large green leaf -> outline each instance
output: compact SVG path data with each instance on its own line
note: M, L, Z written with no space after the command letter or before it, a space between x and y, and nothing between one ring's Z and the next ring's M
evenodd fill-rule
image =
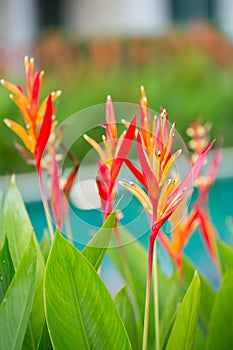
M117 308L121 316L121 318L124 324L126 329L133 349L135 350L140 349L140 345L138 337L138 333L137 324L135 318L134 307L133 309L132 303L130 299L127 287L125 286L119 291L115 297L114 301Z
M3 229L7 238L14 267L16 269L22 256L27 249L29 243L33 238L34 245L36 252L37 265L36 272L36 283L33 304L23 347L23 349L33 349L37 347L43 329L43 325L45 320L43 304L43 280L45 267L43 258L26 209L23 201L14 181L11 181L7 195L4 204Z
M14 275L14 269L10 254L9 252L7 239L5 239L5 242L0 252L0 303L1 303L9 286Z
M201 274L199 276L201 285L200 302L200 325L204 336L208 335L207 334L208 329L208 325L211 315L215 299L215 298L216 293L215 292L211 286ZM193 273L194 275L195 270L194 266L184 257L183 258L183 276L185 285L188 287L192 279Z
M46 316L49 331L54 348L59 350L80 349L132 349L127 334L113 301L105 286L95 270L85 257L57 232L54 239L52 248L47 263L45 278L44 292Z
M233 270L228 269L224 276L219 290L216 297L210 322L206 350L228 350L233 349Z
M192 349L193 347L198 320L200 305L200 281L197 273L195 273L194 277L188 289L180 306L178 310L176 319L173 326L168 342L166 349L169 350L185 350Z
M82 253L88 260L97 271L102 261L107 248L112 238L112 234L115 221L115 212L112 212L107 219L101 228L89 242L87 246L83 249Z
M233 249L225 243L221 241L217 241L217 245L220 259L221 263L221 265L224 271L225 271L229 268L233 269Z
M8 350L16 350L21 349L28 323L33 300L33 296L35 287L36 269L36 253L33 240L31 240L25 253L22 257L11 283L0 306L0 349Z
M9 248L14 267L17 268L18 264L30 241L32 236L33 229L23 201L14 181L13 179L10 184L8 192L6 196L4 204L3 221L3 229L4 233L8 240Z

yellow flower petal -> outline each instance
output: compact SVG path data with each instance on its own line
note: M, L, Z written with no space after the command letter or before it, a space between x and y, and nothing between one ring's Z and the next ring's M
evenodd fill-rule
M139 200L146 211L148 211L151 215L152 211L152 208L151 203L147 195L142 189L141 187L136 184L132 182L130 182L128 183L123 181L119 181L120 184L130 192Z
M28 150L32 153L33 152L32 145L30 141L27 133L24 128L20 125L13 121L8 119L4 119L5 124L14 132L19 136L25 145Z

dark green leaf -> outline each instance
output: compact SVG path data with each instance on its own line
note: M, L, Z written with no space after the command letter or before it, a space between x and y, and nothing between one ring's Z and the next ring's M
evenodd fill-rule
M121 316L121 318L124 324L126 329L133 349L135 350L140 349L140 346L138 337L138 333L137 324L136 322L134 310L128 292L127 287L125 286L119 291L115 297L114 301L117 308Z
M166 349L169 350L177 350L178 347L181 350L185 350L192 349L194 342L198 319L200 306L200 281L197 273L195 273L194 277L188 289L180 306L178 310L176 319L173 326L168 342Z
M45 321L44 309L43 300L43 286L44 276L45 270L44 261L37 242L33 236L34 245L35 244L37 253L36 257L37 261L36 276L36 281L35 290L32 308L29 320L29 322L24 341L22 350L26 350L37 349L43 329L43 325Z
M221 265L224 271L225 271L229 268L232 268L233 270L233 249L225 243L221 241L217 241L217 245L220 259L221 263Z
M36 252L34 242L32 241L28 244L28 248L20 261L17 269L10 285L0 307L0 349L8 350L16 350L21 349L26 330L28 323L33 300L33 296L35 287L36 269Z
M233 270L228 269L225 273L219 290L216 297L211 318L210 322L206 350L224 350L233 349L233 293Z
M92 266L84 256L68 242L57 232L54 239L52 248L48 259L45 277L45 291L44 289L46 317L49 331L54 348L59 350L80 349L132 349L127 334L111 297L102 281Z
M13 265L9 251L7 239L5 239L5 242L1 251L0 252L0 303L1 303L9 286L14 275L14 269Z
M112 238L113 229L115 221L115 212L112 212L107 219L101 228L89 242L87 246L83 249L82 253L88 260L97 271L103 259L103 258L107 248Z
M38 350L53 350L53 349L50 338L46 322L45 322L43 330L40 341L38 348Z

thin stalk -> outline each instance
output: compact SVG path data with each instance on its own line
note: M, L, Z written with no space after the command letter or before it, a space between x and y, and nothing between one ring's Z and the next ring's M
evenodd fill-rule
M150 307L151 286L152 278L152 269L153 259L154 241L155 241L153 237L151 236L150 235L150 240L148 252L148 266L147 273L146 292L145 306L144 319L143 338L142 350L147 350L148 342L149 321Z
M154 308L155 324L156 350L160 350L160 338L159 319L159 298L158 271L158 267L157 250L157 246L156 241L155 239L154 248L153 264L154 278Z
M71 228L70 221L69 210L69 206L68 199L64 197L62 198L63 202L65 223L66 234L69 241L71 244L73 241L73 240Z
M48 227L49 232L51 241L51 243L53 242L54 234L50 212L48 203L45 190L41 171L39 171L38 176L39 178L39 182L41 191L41 195L44 208L44 210Z

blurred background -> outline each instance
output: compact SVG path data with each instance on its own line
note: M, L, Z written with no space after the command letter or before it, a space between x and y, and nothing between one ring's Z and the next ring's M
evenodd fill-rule
M15 83L24 83L24 70L23 59L25 55L34 56L37 69L43 69L46 73L42 87L42 98L52 90L62 89L62 94L58 103L57 119L61 121L83 108L105 102L106 94L111 94L114 102L130 102L137 103L140 96L140 86L144 85L148 96L150 107L157 111L162 106L168 110L170 121L176 121L178 130L186 140L185 131L191 121L202 115L204 121L211 120L215 129L224 135L224 147L233 146L232 130L233 126L233 0L121 0L115 1L97 0L0 0L0 76ZM0 126L0 174L31 171L14 149L13 142L17 138L1 121ZM0 86L0 120L7 117L20 120L19 113L4 88Z

